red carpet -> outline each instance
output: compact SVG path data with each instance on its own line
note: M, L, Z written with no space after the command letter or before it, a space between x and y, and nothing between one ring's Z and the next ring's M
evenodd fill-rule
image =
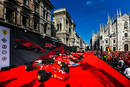
M37 77L36 79L37 74L37 70L35 70L27 72L25 71L24 66L20 66L16 68L10 69L12 70L0 72L0 87L130 87L130 81L122 75L107 64L95 56L94 55L93 53L85 53L85 57L82 64L81 65L76 67L70 68L70 77L69 79L65 81L61 81L56 79L51 78L47 81L43 83L38 82Z

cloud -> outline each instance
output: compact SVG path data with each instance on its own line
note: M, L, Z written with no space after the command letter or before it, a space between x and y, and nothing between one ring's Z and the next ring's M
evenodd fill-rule
M94 3L91 1L86 1L86 5L89 6L87 5L92 5Z

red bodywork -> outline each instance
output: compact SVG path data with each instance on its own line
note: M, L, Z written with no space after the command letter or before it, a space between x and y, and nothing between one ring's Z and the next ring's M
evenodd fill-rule
M33 67L34 68L35 68L39 70L45 70L47 72L51 72L52 76L51 77L62 80L67 80L65 79L69 78L69 74L65 72L65 71L61 69L61 66L56 64L57 63L46 64L42 64L35 62L34 61L32 65Z
M79 65L79 63L75 63L75 62L70 60L71 57L73 60L77 60L77 61L79 60L75 57L69 56L71 55L63 56L59 55L61 56L59 56L54 59L55 63L59 64L60 65L63 61L66 65L67 63L69 67L75 66Z
M27 40L21 39L15 39L15 44L25 47L28 49L31 49L36 48L40 50L37 52L41 53L45 51L46 50L41 47L41 46L34 44Z

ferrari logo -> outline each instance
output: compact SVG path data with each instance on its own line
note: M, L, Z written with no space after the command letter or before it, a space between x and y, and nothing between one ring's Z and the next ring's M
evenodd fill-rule
M2 30L2 32L4 36L7 35L7 30Z

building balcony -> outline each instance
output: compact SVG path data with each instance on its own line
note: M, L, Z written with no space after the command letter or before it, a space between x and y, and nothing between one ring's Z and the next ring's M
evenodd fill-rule
M30 6L24 3L22 3L21 6L24 10L31 11L30 7L28 7Z

